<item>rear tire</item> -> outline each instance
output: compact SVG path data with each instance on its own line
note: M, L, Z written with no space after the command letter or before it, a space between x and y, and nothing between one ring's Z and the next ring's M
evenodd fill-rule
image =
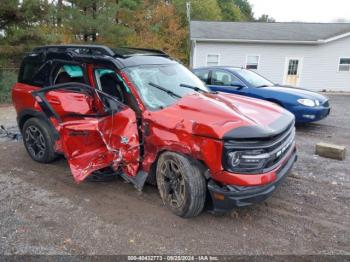
M25 122L23 126L22 132L23 136L23 141L26 149L31 158L36 161L42 163L47 163L51 162L57 158L57 155L54 150L54 145L55 141L52 134L51 134L49 125L44 121L38 118L31 118Z
M158 159L156 175L158 188L159 192L164 204L175 214L181 217L187 218L196 216L200 214L204 208L206 197L206 182L197 163L182 155L170 152L165 152Z

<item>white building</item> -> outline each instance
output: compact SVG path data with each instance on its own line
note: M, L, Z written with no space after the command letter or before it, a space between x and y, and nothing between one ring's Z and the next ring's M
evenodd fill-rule
M191 51L191 68L216 65L245 67L252 69L276 83L298 86L313 90L350 91L350 23L271 23L237 22L191 21L190 27Z

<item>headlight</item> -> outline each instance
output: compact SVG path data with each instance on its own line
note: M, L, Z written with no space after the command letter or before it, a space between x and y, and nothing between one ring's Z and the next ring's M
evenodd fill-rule
M242 152L230 152L228 155L228 162L230 163L228 163L231 167L235 167L240 164L240 157L241 159L240 153Z
M297 102L305 106L312 107L319 106L320 104L321 103L317 100L305 99L300 99L296 100L299 101Z
M232 170L246 170L259 169L264 165L266 160L271 156L267 153L265 153L261 150L252 150L250 151L232 151L228 153L227 158L227 166Z

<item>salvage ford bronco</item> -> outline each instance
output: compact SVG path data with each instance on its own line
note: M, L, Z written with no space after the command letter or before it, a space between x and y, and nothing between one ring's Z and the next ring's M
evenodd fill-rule
M157 185L162 200L177 216L192 217L201 213L206 203L209 210L220 213L265 200L285 178L296 160L294 116L280 107L269 102L241 96L208 91L205 85L190 71L161 51L149 49L123 48L116 49L95 45L59 45L39 47L27 54L22 63L18 80L12 91L13 102L17 112L17 118L26 150L33 160L44 163L51 162L60 154L65 156L76 182L80 182L98 173L110 172L114 175L121 176L141 191L146 181Z

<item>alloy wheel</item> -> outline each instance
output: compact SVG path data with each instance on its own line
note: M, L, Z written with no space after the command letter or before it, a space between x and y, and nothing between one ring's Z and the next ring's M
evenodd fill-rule
M44 137L40 129L35 126L30 126L26 129L25 134L25 140L27 148L30 153L34 158L39 159L44 157L46 148L46 145Z
M175 160L169 159L162 163L160 171L160 178L162 193L164 201L168 203L172 208L178 208L182 206L185 200L185 192L186 190L184 177L178 164Z

